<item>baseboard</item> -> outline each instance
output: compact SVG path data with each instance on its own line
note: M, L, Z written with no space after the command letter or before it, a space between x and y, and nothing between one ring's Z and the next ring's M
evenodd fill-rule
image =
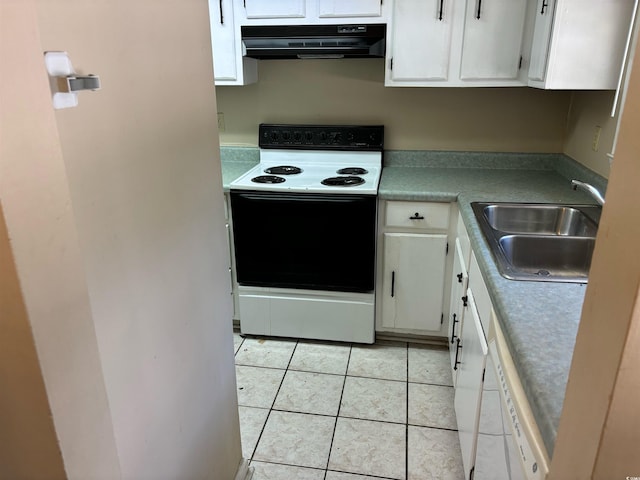
M236 475L234 480L251 480L253 476L254 471L254 467L250 466L248 459L242 458Z

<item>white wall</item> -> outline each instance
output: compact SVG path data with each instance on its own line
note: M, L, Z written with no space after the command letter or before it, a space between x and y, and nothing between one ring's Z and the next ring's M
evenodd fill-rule
M216 105L212 78L207 3L200 0L157 0L152 2L68 0L64 2L6 0L3 4L3 37L5 41L5 12L12 8L23 15L3 45L14 47L27 37L29 48L12 57L15 85L23 78L24 88L6 92L3 73L3 100L21 114L1 117L11 128L11 149L3 152L0 197L52 415L66 474L69 478L196 479L232 480L241 460L233 358L227 246L216 127ZM104 88L98 92L81 92L79 108L52 112L42 58L42 50L68 50L78 72L99 74Z

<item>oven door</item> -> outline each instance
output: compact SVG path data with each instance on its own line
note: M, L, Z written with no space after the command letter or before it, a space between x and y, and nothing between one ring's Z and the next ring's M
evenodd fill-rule
M372 292L374 288L375 268L376 215L377 202L374 195L363 196L354 194L317 194L238 191L232 190L230 194L237 278L239 285L353 292Z

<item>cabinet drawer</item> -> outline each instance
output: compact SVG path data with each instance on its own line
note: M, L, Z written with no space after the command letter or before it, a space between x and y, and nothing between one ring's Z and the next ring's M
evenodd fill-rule
M445 203L409 202L394 201L386 203L386 214L385 225L388 227L394 227L424 229L447 229L449 222L449 215L450 205Z

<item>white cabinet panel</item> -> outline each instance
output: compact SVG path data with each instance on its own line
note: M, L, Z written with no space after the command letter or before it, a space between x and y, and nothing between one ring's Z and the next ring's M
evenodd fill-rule
M306 14L306 0L245 0L244 5L246 12L246 18L250 19L267 18L304 18Z
M551 35L555 5L555 0L538 0L536 14L530 61L529 72L528 76L532 80L543 81L545 77L549 51L549 47Z
M319 0L319 18L344 17L372 17L381 16L382 3L381 0Z
M469 478L471 470L474 464L482 388L482 381L488 349L471 290L467 290L468 304L459 345L458 360L459 360L454 402L458 426L458 430L465 474L465 478Z
M472 253L469 271L469 288L473 293L474 299L481 324L485 333L488 332L488 328L490 321L490 317L492 309L492 302L474 253Z
M237 37L237 26L235 22L234 0L209 0L209 11L215 85L242 85L257 82L257 60L242 57L239 41Z
M449 222L450 203L414 202L394 201L387 203L385 225L388 227L394 227L410 229L434 229L447 230Z
M453 10L455 0L395 0L393 11L393 29L391 45L390 77L393 81L438 80L447 80L448 76L452 33L454 21Z
M465 15L465 20L460 77L464 79L517 79L519 69L525 17L526 11L526 0L468 0Z
M382 291L382 327L421 330L435 332L441 330L444 273L447 235L433 235L398 233L384 233L384 257Z
M464 313L463 302L462 298L466 293L469 278L467 272L459 240L456 238L454 253L450 295L449 324L449 328L448 332L450 357L454 386L456 383L457 369L454 369L456 360L456 343L461 331Z
M237 80L235 34L234 25L233 4L233 0L209 0L209 8L214 68L215 80Z
M616 89L635 2L630 0L548 0L549 6L542 14L542 0L538 0L529 72L529 85L549 89Z

